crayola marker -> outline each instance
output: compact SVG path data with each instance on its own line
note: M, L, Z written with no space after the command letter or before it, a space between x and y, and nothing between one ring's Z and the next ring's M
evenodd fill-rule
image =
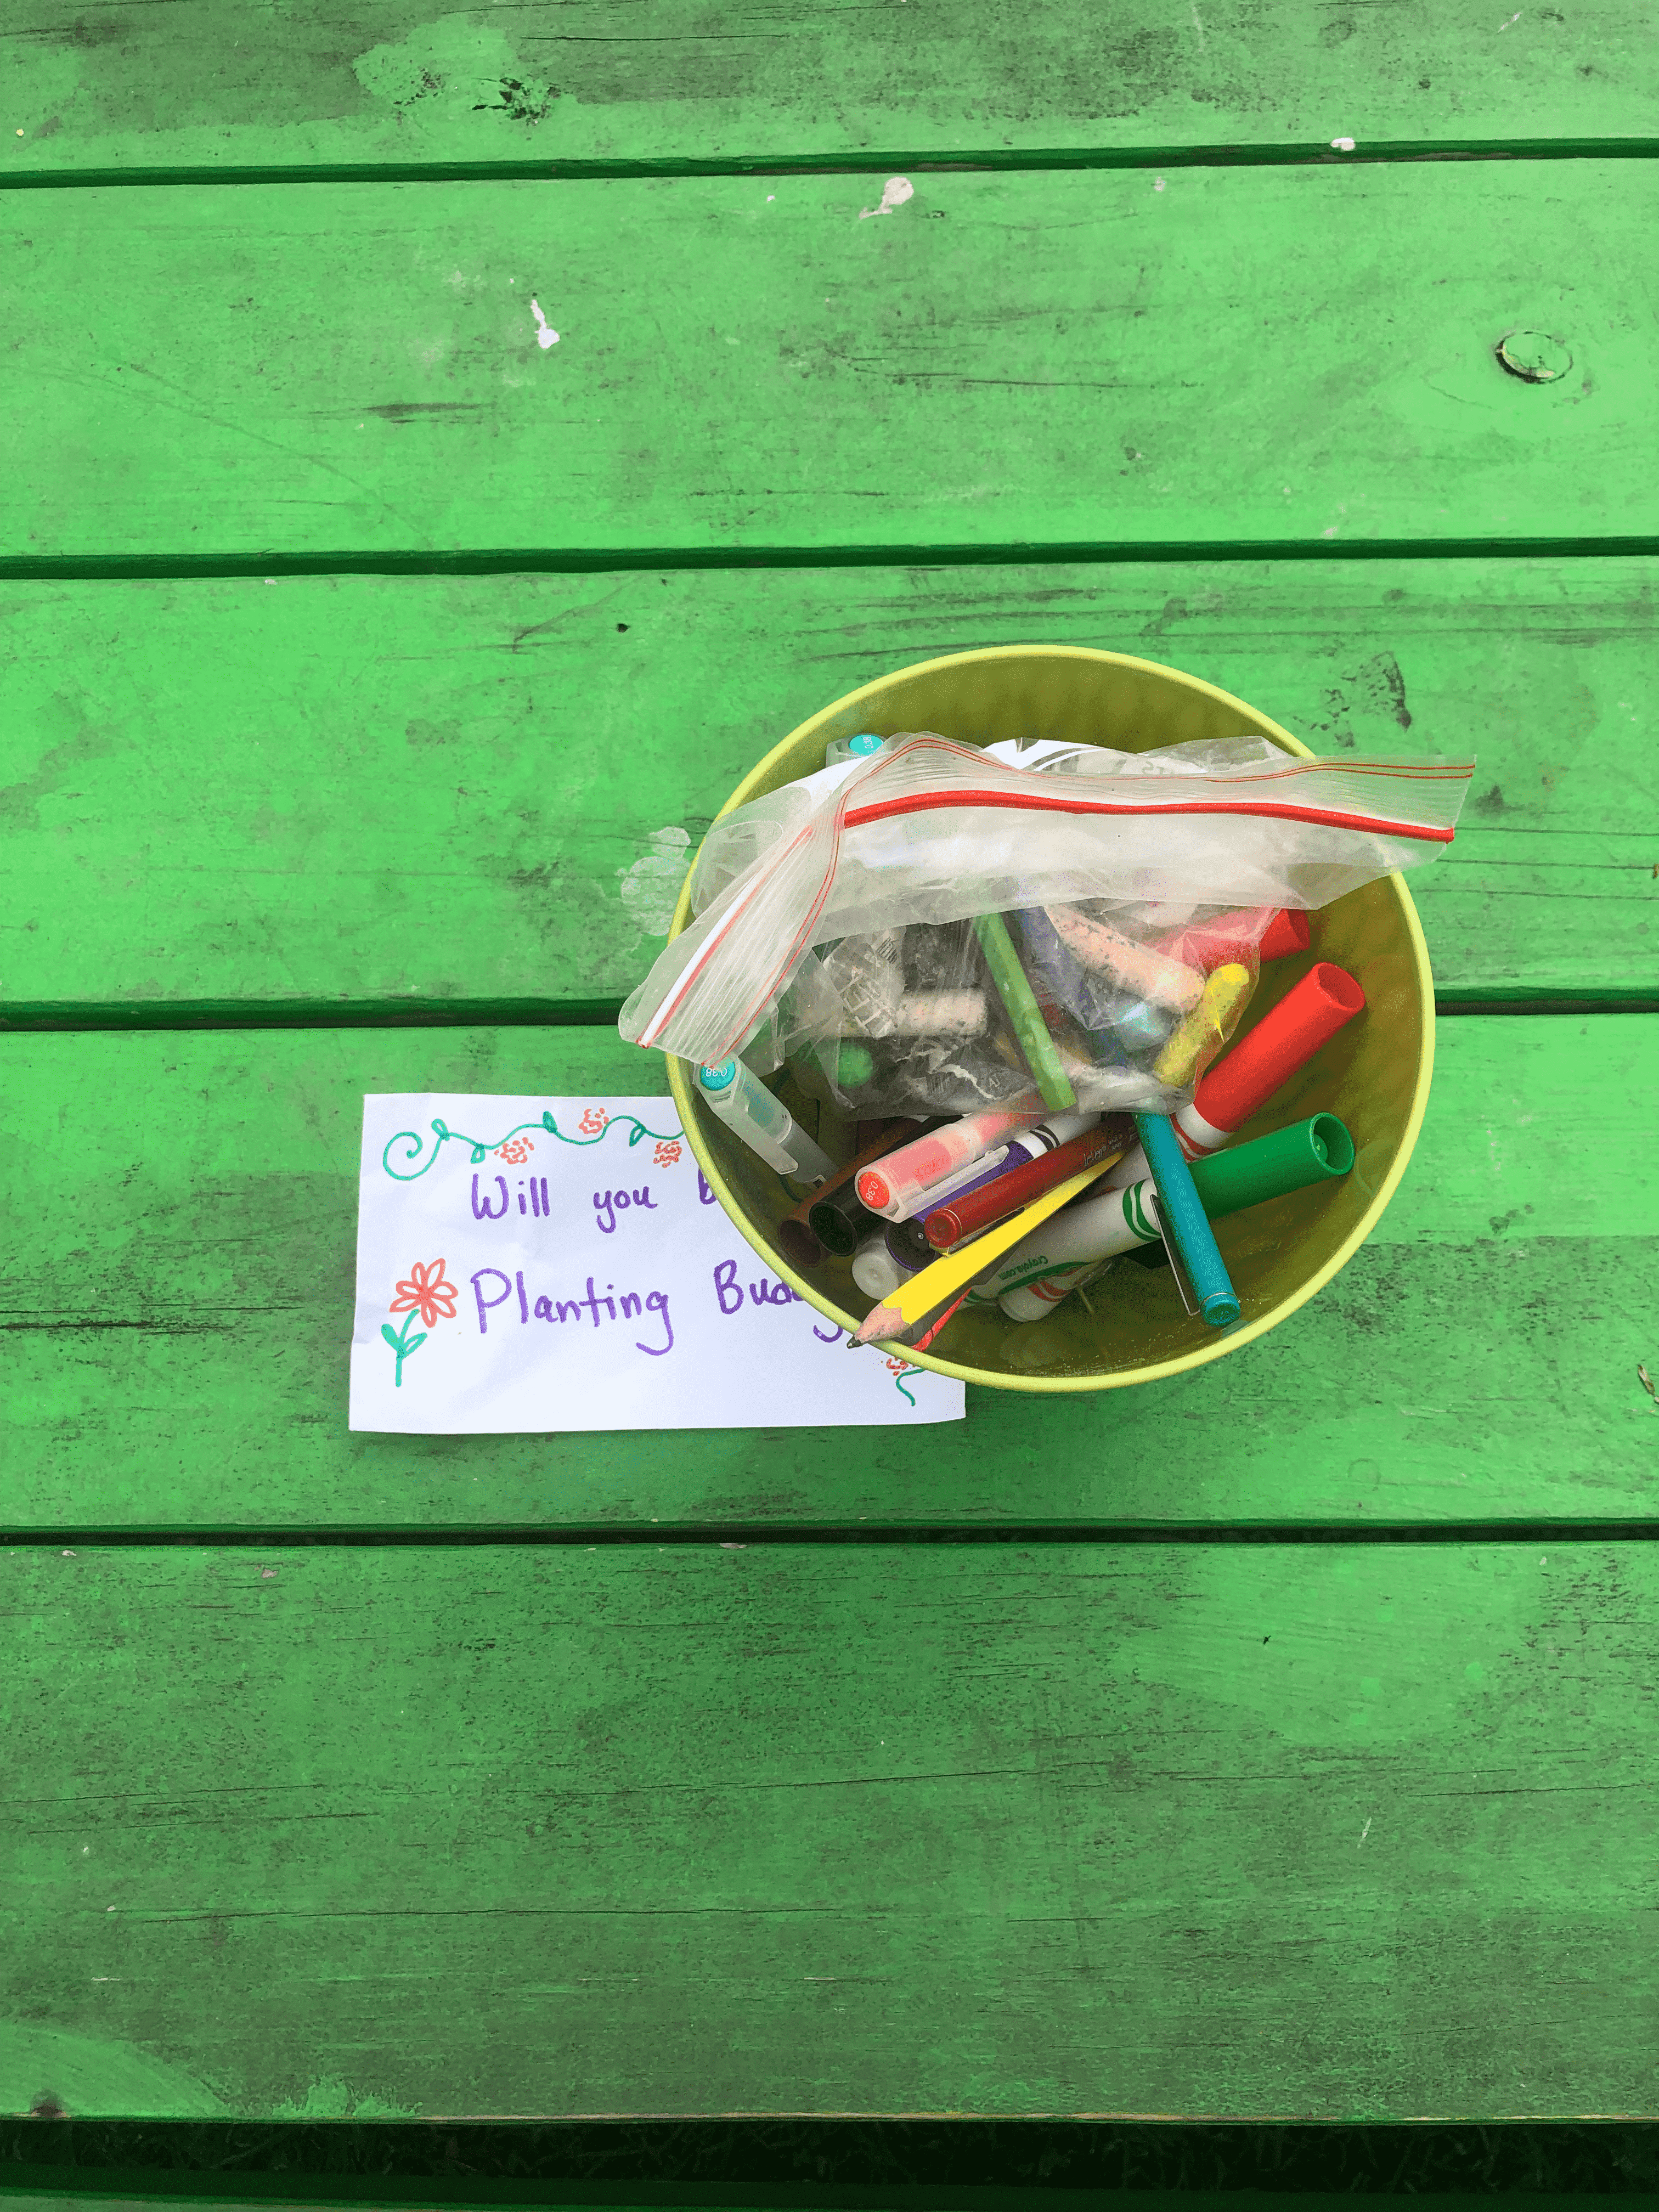
M1000 1302L1004 1313L1018 1322L1041 1319L1073 1290L1087 1285L1117 1255L1158 1242L1162 1232L1158 1194L1152 1181L1144 1179L1069 1209L1006 1255L994 1273L975 1285L975 1303ZM1346 1176L1356 1158L1353 1139L1339 1116L1323 1113L1215 1156L1196 1158L1191 1164L1191 1176L1207 1217L1214 1220L1301 1188Z

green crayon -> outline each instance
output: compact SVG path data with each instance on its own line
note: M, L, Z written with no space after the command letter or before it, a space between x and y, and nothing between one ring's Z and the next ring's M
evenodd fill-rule
M992 977L1044 1104L1054 1110L1076 1107L1076 1092L1066 1073L1033 991L1023 969L1003 915L995 914L975 918L973 926Z

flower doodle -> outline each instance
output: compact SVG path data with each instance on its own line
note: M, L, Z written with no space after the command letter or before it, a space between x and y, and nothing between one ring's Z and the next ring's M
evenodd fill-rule
M669 1140L657 1142L653 1156L653 1164L660 1168L666 1168L677 1163L681 1157L682 1148L678 1142Z
M609 1118L606 1109L590 1106L583 1112L579 1123L579 1129L583 1134L596 1135L604 1131Z
M427 1328L434 1328L441 1317L453 1318L456 1310L457 1288L445 1279L446 1261L441 1257L428 1267L418 1262L413 1264L410 1279L398 1282L397 1293L388 1310L394 1314L406 1313L417 1309Z
M401 1388L402 1369L406 1359L428 1340L426 1332L435 1326L439 1319L455 1316L457 1289L445 1279L445 1260L441 1257L433 1263L413 1263L409 1279L398 1282L388 1310L405 1316L401 1329L395 1332L388 1322L381 1324L381 1335L395 1354L394 1387ZM424 1330L411 1334L416 1312L426 1326Z
M514 1164L521 1164L534 1149L533 1141L527 1137L515 1136L496 1147L496 1156Z

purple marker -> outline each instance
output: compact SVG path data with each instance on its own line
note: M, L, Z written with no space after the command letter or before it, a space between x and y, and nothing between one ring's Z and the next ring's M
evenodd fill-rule
M895 1219L921 1218L937 1206L1027 1164L1097 1125L1102 1117L1098 1112L1080 1109L1059 1113L1010 1137L1003 1146L915 1194Z

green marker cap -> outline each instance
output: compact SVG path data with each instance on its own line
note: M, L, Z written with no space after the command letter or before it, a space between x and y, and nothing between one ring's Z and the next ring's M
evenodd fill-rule
M698 1080L706 1091L717 1091L727 1086L733 1079L736 1071L736 1061L729 1058L718 1065L705 1066L699 1070Z
M848 742L848 751L850 755L866 756L878 750L885 742L884 738L868 732L854 736Z
M1322 1113L1271 1134L1192 1161L1192 1177L1206 1215L1214 1219L1318 1182L1343 1176L1352 1168L1356 1147L1346 1126L1335 1115Z

